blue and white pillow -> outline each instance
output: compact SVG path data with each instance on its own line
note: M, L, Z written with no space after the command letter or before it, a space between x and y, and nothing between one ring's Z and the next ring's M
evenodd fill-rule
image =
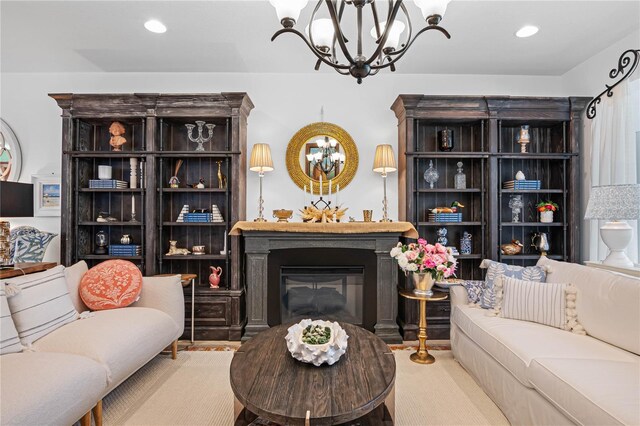
M524 267L516 265L510 265L486 259L484 259L479 267L488 269L485 278L485 289L480 300L481 307L487 309L493 309L495 305L495 297L494 284L496 277L501 275L527 281L538 282L546 282L546 267L542 266L536 266Z
M485 288L485 281L473 280L465 280L461 285L466 289L468 297L468 302L471 303L476 304L480 303L481 298Z
M39 231L34 228L30 228L36 231L30 231L19 233L12 235L13 244L12 245L13 252L11 258L14 263L31 262L42 262L48 245L57 234Z

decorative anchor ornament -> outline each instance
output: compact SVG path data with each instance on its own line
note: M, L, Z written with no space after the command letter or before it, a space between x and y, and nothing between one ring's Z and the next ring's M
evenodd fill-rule
M203 144L211 141L213 134L214 124L207 124L203 121L195 121L196 125L190 124L185 124L185 127L187 127L188 133L188 137L190 141L199 144L195 150L196 151L205 151ZM193 130L196 126L197 124L198 130L198 134L197 138L193 139ZM208 130L208 136L205 138L203 135L203 126L206 126Z

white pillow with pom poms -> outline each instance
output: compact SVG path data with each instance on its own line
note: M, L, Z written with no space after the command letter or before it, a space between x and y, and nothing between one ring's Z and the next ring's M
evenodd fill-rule
M586 334L584 329L578 321L576 307L577 288L573 285L565 283L545 283L526 281L504 276L498 276L495 281L496 299L495 313L501 317L538 323L570 331L579 334Z

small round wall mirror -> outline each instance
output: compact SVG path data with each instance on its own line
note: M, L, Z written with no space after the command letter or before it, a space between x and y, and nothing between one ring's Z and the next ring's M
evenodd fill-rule
M5 181L18 181L20 175L22 163L22 155L20 146L17 137L10 127L4 120L0 118L0 180Z
M299 130L291 139L288 146L286 156L286 163L289 174L296 185L302 189L306 186L308 191L310 184L313 184L314 193L319 193L319 185L322 177L324 195L329 192L329 182L331 182L332 192L336 191L339 184L340 189L344 189L355 175L358 165L358 153L355 143L349 134L342 128L334 124L326 122L317 122L306 126Z

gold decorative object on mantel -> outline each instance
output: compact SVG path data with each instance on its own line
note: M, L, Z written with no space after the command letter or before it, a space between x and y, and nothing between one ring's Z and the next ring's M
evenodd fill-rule
M314 223L330 223L339 222L344 215L347 208L329 208L319 209L313 206L305 206L305 209L300 210L303 222Z
M327 194L331 192L335 194L340 189L344 189L355 176L359 161L358 152L355 142L345 130L334 124L326 122L317 122L308 125L299 130L291 139L288 145L286 153L286 167L291 178L300 189L309 188L311 182L315 194ZM329 141L329 145L335 152L331 154L342 155L337 167L325 167L328 171L318 170L317 160L308 160L315 154L322 154L322 144L317 141ZM322 176L322 191L320 191L320 176ZM330 161L331 156L326 156L326 161ZM328 190L331 184L331 191ZM311 167L312 162L315 166Z

